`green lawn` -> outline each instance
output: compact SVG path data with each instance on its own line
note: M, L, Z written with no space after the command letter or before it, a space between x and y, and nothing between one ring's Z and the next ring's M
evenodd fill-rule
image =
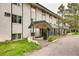
M72 32L72 35L79 35L79 32Z
M18 56L25 55L23 54L31 51L35 49L39 49L40 48L39 45L36 44L32 42L28 42L27 40L23 39L24 40L12 41L0 42L0 56Z

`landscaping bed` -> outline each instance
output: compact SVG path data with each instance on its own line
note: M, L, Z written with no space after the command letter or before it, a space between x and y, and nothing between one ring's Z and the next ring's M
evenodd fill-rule
M32 51L36 49L39 49L41 47L37 44L32 42L28 42L27 39L21 39L23 40L12 41L0 42L0 56L20 56L25 55L23 54L31 51Z
M50 42L54 41L61 36L55 35L50 35L48 38L49 43Z
M73 32L72 35L79 35L79 32Z

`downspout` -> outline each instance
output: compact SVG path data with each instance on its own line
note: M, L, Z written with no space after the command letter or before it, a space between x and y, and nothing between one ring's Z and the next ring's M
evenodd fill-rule
M12 4L11 2L11 41L12 39L12 27L13 29L12 22L12 13L13 9Z
M22 39L23 37L23 2L22 4Z
M31 24L33 25L32 30L33 28L33 34L32 32L33 36L32 34L33 37L33 41L34 39L35 34L34 31L34 22L32 18L32 10L31 12L32 5L29 6L31 6L30 9L30 14Z

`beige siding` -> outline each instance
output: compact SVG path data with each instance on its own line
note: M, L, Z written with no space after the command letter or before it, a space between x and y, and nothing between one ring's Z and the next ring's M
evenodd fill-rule
M22 33L22 24L15 23L11 24L14 26L12 26L13 28L12 33Z
M30 29L28 28L31 22L30 19L31 15L30 17L30 5L28 4L24 4L23 7L23 37L27 37L30 36Z
M49 14L46 13L46 20L49 24L50 23Z
M10 40L11 38L11 17L4 16L4 12L7 12L11 13L11 4L7 3L0 3L0 41Z
M35 37L39 37L40 35L40 29L39 28L35 28Z
M42 19L42 11L39 9L37 9L37 21L43 20Z
M52 24L56 24L57 19L54 17L52 17L52 21L51 19Z
M31 8L31 18L34 20L32 21L36 21L36 9L32 7Z
M3 41L12 39L11 38L11 15L10 17L4 16L5 11L6 12L11 13L11 4L7 3L0 3L0 41L4 40ZM27 37L30 36L31 32L31 30L32 29L28 28L31 23L31 8L30 4L27 3L26 5L24 2L23 7L23 37ZM16 23L12 23L12 27L13 27L12 29L12 33L22 33L22 24ZM12 13L19 16L22 16L22 5L19 6L13 5L13 12ZM42 11L43 10L41 10L37 8L36 9L36 20L39 21L43 20ZM47 18L43 19L45 20L49 23L56 24L57 19L52 16L52 19L49 19L49 14L45 13L45 17ZM36 34L34 35L39 36L40 34L40 33L39 29L36 28L35 31ZM35 20L35 15L33 16L34 18Z
M19 5L21 6L18 6L14 4L12 4L12 9L13 7L12 13L16 15L20 15L21 17L22 13L22 4Z
M20 16L22 16L22 4L20 4L20 6L13 4L12 5L12 14ZM22 24L16 23L12 23L12 34L15 33L22 33Z

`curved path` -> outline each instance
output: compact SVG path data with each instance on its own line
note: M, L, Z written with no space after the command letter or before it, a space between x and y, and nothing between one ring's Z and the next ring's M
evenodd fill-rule
M32 53L30 56L79 56L79 36L77 35L69 35L71 36L66 36L55 42L50 44L47 46L37 51Z

